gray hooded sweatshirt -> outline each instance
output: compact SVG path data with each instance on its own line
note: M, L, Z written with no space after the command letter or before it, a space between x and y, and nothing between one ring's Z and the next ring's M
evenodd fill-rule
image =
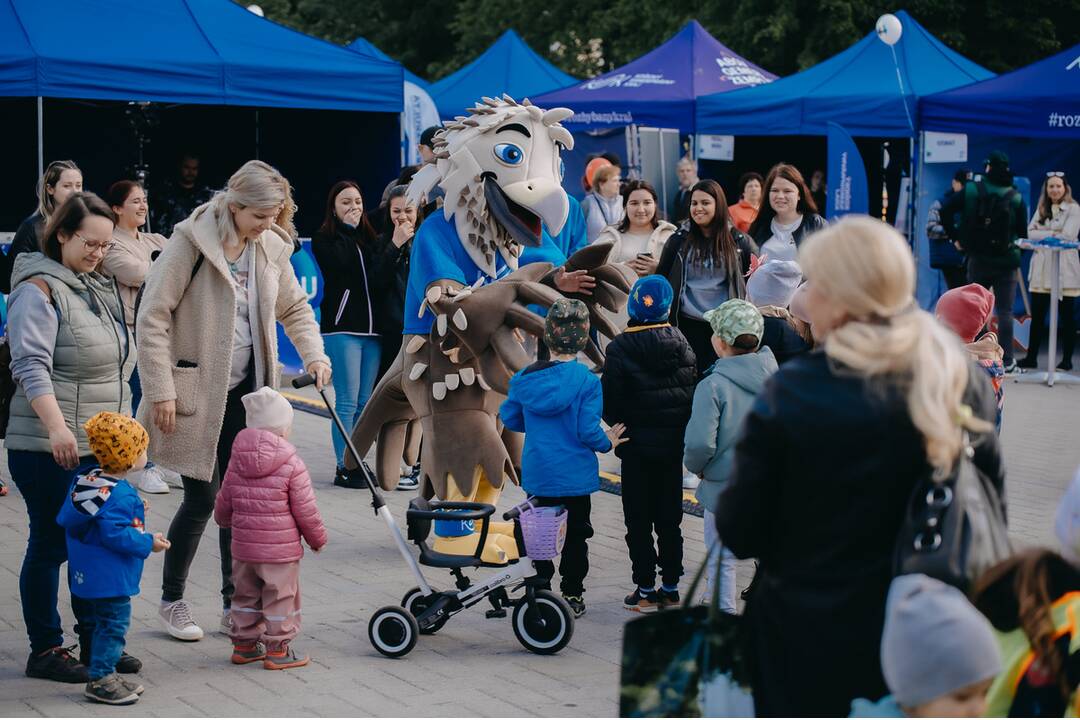
M686 430L683 463L690 472L704 475L695 496L705 509L713 512L718 497L732 473L736 442L740 438L743 421L765 382L778 368L775 358L769 348L763 347L756 352L717 360L697 386L694 397L692 415Z

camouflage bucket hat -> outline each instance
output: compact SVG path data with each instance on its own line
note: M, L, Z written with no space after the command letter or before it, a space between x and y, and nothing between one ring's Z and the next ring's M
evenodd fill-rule
M545 322L544 342L552 352L562 355L574 355L584 349L588 340L590 327L588 309L580 300L561 298L554 303L549 310Z
M763 317L758 309L752 304L744 300L734 299L727 301L716 308L704 313L703 318L711 325L714 335L729 345L733 345L738 337L744 335L752 335L760 341L763 335L764 327Z

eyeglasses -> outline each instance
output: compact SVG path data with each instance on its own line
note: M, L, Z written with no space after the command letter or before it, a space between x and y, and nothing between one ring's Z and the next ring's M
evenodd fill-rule
M1062 171L1051 171L1046 173L1046 177L1053 177L1064 178L1066 174Z
M104 254L108 252L116 243L113 241L102 242L88 241L78 233L75 233L74 237L77 237L83 244L86 251L91 252L100 251Z

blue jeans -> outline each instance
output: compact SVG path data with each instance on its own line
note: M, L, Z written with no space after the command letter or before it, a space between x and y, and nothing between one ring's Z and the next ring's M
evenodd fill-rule
M704 510L704 530L706 553L715 544L716 548L707 558L708 566L705 574L703 599L707 601L717 589L719 593L718 603L721 611L732 614L737 613L736 559L733 553L720 543L716 525L715 514L708 510Z
M129 385L131 393L131 410L133 418L136 414L142 397L141 382L137 366L133 370L129 381Z
M95 623L91 647L91 657L88 669L88 674L91 681L105 677L113 673L125 647L125 637L130 624L131 604L129 597L115 597L113 598L96 598L89 601L93 607Z
M351 431L362 412L373 391L378 373L381 351L381 342L378 336L360 336L345 334L323 335L325 350L331 361L332 369L332 382L335 394L335 410L345 427ZM331 424L332 440L338 467L344 466L345 440Z
M38 654L63 644L63 629L57 608L60 566L67 561L66 531L56 523L56 517L67 498L77 470L68 471L56 464L50 452L8 450L8 463L11 476L26 503L29 520L29 536L20 574L19 585L22 610L32 652ZM81 636L88 636L94 632L94 611L91 602L71 595L71 606L76 619L75 632Z

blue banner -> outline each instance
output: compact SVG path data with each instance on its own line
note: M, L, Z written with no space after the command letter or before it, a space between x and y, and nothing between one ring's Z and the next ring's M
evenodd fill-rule
M868 186L865 168L862 158L852 137L843 127L836 123L828 122L827 206L825 209L826 219L830 221L848 214L866 214L868 210Z
M299 282L306 293L309 301L313 306L316 318L319 319L319 305L321 301L323 292L321 273L311 251L311 241L307 239L302 239L302 250L292 255L291 262ZM288 374L299 374L304 372L302 361L297 351L287 337L282 326L279 322L277 325L279 361L284 365L284 372Z

